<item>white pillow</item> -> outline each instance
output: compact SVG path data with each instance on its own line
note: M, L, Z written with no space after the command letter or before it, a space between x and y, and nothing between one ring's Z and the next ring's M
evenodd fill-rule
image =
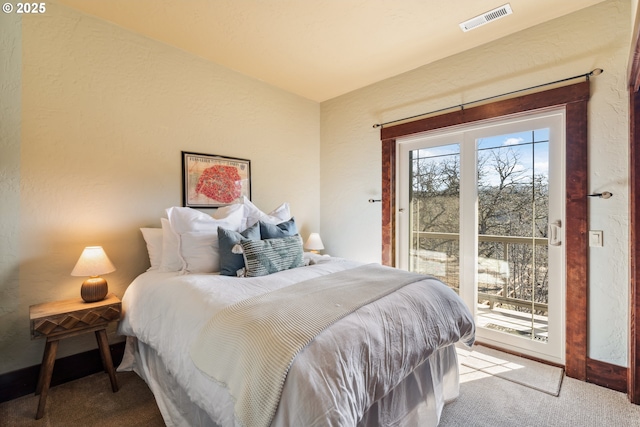
M249 227L255 224L259 221L262 221L266 223L275 224L289 220L291 217L288 203L283 203L268 214L264 213L247 198L245 197L243 202L244 208L244 212L245 228Z
M221 220L216 219L209 215L194 209L185 207L171 207L166 210L167 214L172 230L179 235L191 231L216 231L219 224L223 222L228 225L224 228L236 227L232 229L237 232L241 225L242 214L242 210L237 210L231 213Z
M185 262L184 271L188 273L211 273L220 271L220 263L218 234L217 229L213 232L209 231L196 231L183 233L181 236L181 255Z
M242 211L241 215L244 215L244 203L236 203L229 205L223 207L217 208L212 215L213 218L218 219L223 219L229 216L233 216L235 214L239 211Z
M275 224L285 221L287 221L293 217L290 212L290 208L288 202L285 202L266 215L271 219L277 222L272 222Z
M242 213L242 220L240 230L244 230L260 221L272 224L277 224L291 219L289 204L287 202L283 203L268 214L262 211L244 195L242 203L238 203L219 208L214 212L213 217L217 219L223 219L237 215L240 210Z
M140 230L146 243L150 262L150 268L147 270L154 270L159 269L162 259L163 232L162 228L140 228Z
M162 250L161 262L158 270L165 272L180 271L184 268L184 262L180 256L179 249L179 242L178 235L172 231L170 224L168 219L161 218L161 222L163 235Z
M217 228L221 227L238 232L241 228L243 210L236 209L223 219L215 219L208 215L194 209L181 207L167 208L168 221L171 229L175 234L178 242L178 253L182 262L181 271L188 273L210 273L219 271L220 266Z

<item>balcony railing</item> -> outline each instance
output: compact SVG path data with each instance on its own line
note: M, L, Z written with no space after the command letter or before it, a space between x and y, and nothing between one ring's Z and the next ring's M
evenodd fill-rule
M488 302L491 309L493 309L496 302L497 303L506 304L523 308L528 309L532 309L532 304L536 312L548 312L548 304L535 302L533 304L531 301L527 300L509 297L500 296L500 295L478 292L478 302L480 303L486 301Z
M527 300L508 296L508 285L505 280L503 284L502 295L478 291L478 303L488 303L490 308L493 309L496 303L509 305L526 309L541 313L546 313L548 309L548 304L544 303L534 302ZM509 244L515 244L537 245L546 246L549 239L538 237L498 236L496 235L478 235L478 242L493 242L502 244L502 261L509 262ZM420 232L412 232L414 237L435 240L442 240L459 241L459 233ZM496 274L503 274L499 270Z
M486 235L478 235L479 242L501 242L505 244L530 244L533 242L537 245L548 245L548 239L546 238L535 237L535 238L530 237L508 236ZM459 233L446 233L413 231L412 234L418 237L423 237L431 239L450 240L459 240Z

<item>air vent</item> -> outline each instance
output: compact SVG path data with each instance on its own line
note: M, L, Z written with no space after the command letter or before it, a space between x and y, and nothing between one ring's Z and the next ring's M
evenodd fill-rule
M493 21L508 15L512 14L512 10L509 3L502 6L470 19L464 22L459 24L462 30L466 32Z

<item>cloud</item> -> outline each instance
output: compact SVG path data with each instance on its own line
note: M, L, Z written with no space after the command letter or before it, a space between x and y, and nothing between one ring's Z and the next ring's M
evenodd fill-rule
M418 150L419 152L419 156L423 158L429 157L433 157L437 155L437 153L432 150L422 148Z
M548 173L549 169L549 162L536 162L534 165L535 171L538 173Z
M517 145L523 143L525 139L521 138L509 137L511 138L507 138L503 144L505 146L513 145Z

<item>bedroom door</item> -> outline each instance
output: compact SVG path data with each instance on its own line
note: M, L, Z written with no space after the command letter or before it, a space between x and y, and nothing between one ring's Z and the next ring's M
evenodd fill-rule
M564 248L563 244L564 198L564 110L555 110L435 131L398 141L398 235L397 265L408 270L436 276L445 282L463 298L475 316L478 341L564 365Z

